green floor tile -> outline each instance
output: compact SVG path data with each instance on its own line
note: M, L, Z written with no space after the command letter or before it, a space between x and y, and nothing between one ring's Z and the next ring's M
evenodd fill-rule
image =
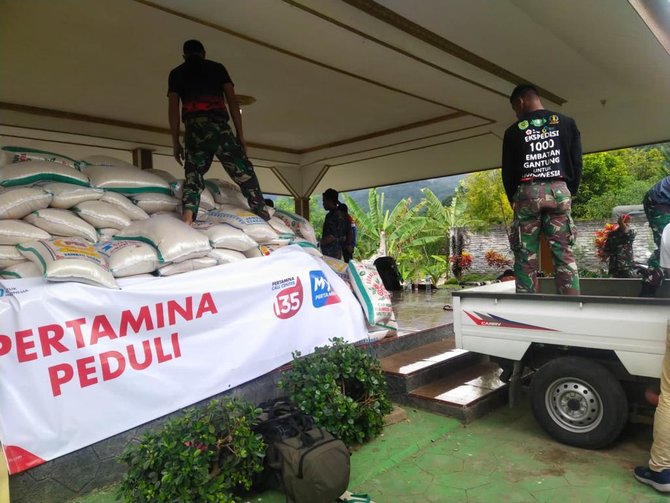
M651 441L651 427L638 425L627 428L622 438L609 449L592 451L574 448L553 442L535 423L527 401L523 401L514 409L503 407L465 426L452 419L429 413L407 409L409 420L386 428L383 435L353 452L350 490L369 494L376 503L467 503L488 502L633 503L667 503L670 499L639 483L632 476L632 467L646 462ZM285 497L277 492L267 492L241 500L250 503L284 503ZM116 500L111 490L80 499L76 503L111 503Z

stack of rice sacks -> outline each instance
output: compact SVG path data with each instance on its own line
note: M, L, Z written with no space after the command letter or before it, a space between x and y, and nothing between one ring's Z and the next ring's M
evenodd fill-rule
M122 160L104 156L93 156L77 160L53 153L21 147L1 147L0 152L0 279L24 278L42 276L51 281L76 281L112 288L118 287L115 278L149 274L164 276L268 255L278 248L292 244L300 246L314 255L320 256L314 232L308 221L292 213L277 211L268 223L249 211L247 202L236 185L221 180L207 179L196 221L192 228L181 221L181 193L183 182L160 170L142 170Z

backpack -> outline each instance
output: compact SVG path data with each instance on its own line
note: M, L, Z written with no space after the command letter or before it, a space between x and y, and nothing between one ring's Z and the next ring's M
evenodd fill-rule
M402 278L398 269L395 259L387 256L377 258L374 262L374 264L387 291L398 291L402 290Z
M266 486L280 489L291 503L326 503L335 502L347 490L350 474L350 454L344 443L322 428L315 426L312 418L304 414L296 407L284 401L279 401L263 408L256 431L262 434L267 446L265 461L265 467L262 478Z

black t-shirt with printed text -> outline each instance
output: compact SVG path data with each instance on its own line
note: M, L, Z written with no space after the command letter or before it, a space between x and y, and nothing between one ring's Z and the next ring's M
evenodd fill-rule
M503 183L510 203L519 184L524 181L547 181L564 179L572 195L576 194L581 179L582 163L582 151L580 133L573 119L562 114L542 109L527 113L505 131L503 143L502 170Z
M187 57L185 62L171 71L168 80L168 93L175 92L179 95L182 103L182 121L195 117L220 115L227 119L227 114L223 91L224 84L232 82L227 70L222 64L195 56Z

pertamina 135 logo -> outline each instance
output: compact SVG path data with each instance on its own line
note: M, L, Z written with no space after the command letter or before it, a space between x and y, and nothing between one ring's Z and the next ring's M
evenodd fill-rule
M287 319L296 315L299 311L303 302L303 288L299 277L293 277L273 282L272 287L273 291L278 289L273 305L274 314L281 319Z
M339 303L341 300L336 292L335 293L322 270L314 270L310 272L310 277L312 300L313 306L316 308L320 308L325 306Z

